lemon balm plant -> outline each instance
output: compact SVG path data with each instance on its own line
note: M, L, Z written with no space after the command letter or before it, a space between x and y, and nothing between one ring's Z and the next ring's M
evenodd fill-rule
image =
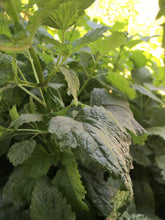
M19 1L15 0L0 0L0 112L0 161L1 165L0 196L0 219L7 219L59 220L90 219L149 219L142 215L144 210L140 209L134 197L131 177L136 182L129 171L134 168L133 161L138 164L137 148L142 145L147 137L147 132L143 127L147 128L151 125L146 123L147 102L156 105L160 110L164 100L144 85L146 79L152 84L153 79L145 68L147 61L142 51L132 51L133 46L147 39L135 39L124 32L99 24L90 21L87 16L81 17L85 9L91 5L94 1L70 0L50 0L46 1L40 0ZM80 31L83 26L86 33L81 37ZM161 168L163 164L157 163L155 168ZM139 111L144 109L143 114L139 118ZM142 126L134 119L133 112ZM135 204L140 215L132 214L136 212ZM130 148L131 142L134 147L130 154ZM127 76L128 71L132 72L132 76ZM151 120L154 113L150 113ZM155 161L160 161L156 157Z

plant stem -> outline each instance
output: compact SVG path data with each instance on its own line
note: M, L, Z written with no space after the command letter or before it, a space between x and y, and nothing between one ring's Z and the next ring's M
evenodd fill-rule
M61 59L63 54L62 55L62 51L61 50L57 61L53 69L46 80L45 79L44 85L47 85L55 75L57 72L59 68L63 63L65 60L65 59L60 62ZM62 39L62 43L64 46L65 42L65 30L63 30Z
M46 134L49 132L40 130L34 129L15 129L17 130L13 129L14 131L21 132L34 132L40 134Z
M116 62L114 64L113 72L117 72L116 71L118 68L118 64L120 60L122 51L124 46L123 44L120 48L120 50L117 57Z
M92 77L88 77L85 81L81 88L78 92L77 96L79 96L87 85L91 78Z
M40 99L28 90L22 86L20 85L17 86L19 87L32 97L42 105L46 108L47 108L46 104Z
M38 84L43 85L44 83L43 75L41 65L37 55L33 47L31 46L29 49L30 54L33 62L31 62L35 65L32 67L36 67L32 69L34 70L32 71L34 71L37 83L40 83Z
M19 28L20 24L20 21L18 13L13 0L7 0L8 4L8 7L10 7L11 14L13 19L15 23L17 28Z
M10 47L8 43L8 45L2 44L0 44L0 50L2 51L6 51L19 52L27 50L31 47L31 41L30 43L20 46L16 46L12 45Z

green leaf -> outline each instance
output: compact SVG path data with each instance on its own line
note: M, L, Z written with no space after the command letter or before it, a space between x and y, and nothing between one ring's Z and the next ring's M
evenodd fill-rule
M34 114L22 114L14 121L10 124L10 128L13 127L13 128L17 128L21 126L25 123L27 123L41 121L43 120L43 116L40 114L36 113Z
M46 19L47 16L51 15L51 13L57 9L63 1L62 0L58 0L54 1L55 0L50 0L46 1L46 2L42 0L38 0L37 3L38 9L33 15L29 17L29 21L27 27L27 29L31 35L31 37L32 39L34 35L37 30L41 25L44 19ZM37 2L32 1L33 2L29 2L31 6ZM48 25L47 23L46 25Z
M50 88L48 88L46 92L45 99L46 97L46 102L47 106L51 113L52 112L57 112L64 107L64 103L58 98L54 92L54 89Z
M73 51L77 51L79 49L89 45L89 43L90 43L97 40L98 39L103 36L103 33L107 31L110 28L106 26L102 26L102 27L97 28L93 30L91 30L81 38L76 40L76 41L73 42Z
M134 180L133 184L134 188L134 196L137 210L139 210L143 213L149 211L149 213L153 213L152 212L155 208L155 204L153 191L148 181L146 180ZM140 170L139 171L140 173Z
M161 174L163 178L164 181L165 179L165 154L161 154L163 155L157 155L155 158L155 162L156 160L157 165L161 170Z
M4 54L0 54L0 68L1 66L0 71L1 74L5 72L5 73L13 71L12 70L12 62L13 58L9 55Z
M37 37L37 40L41 43L53 44L54 46L60 50L62 50L64 46L58 41L53 38L53 36L48 33L47 30L41 27L40 26L36 32L35 37L36 39Z
M145 95L158 102L162 104L163 104L162 100L160 99L149 90L142 86L141 85L133 84L133 88L138 91L144 95Z
M131 73L132 77L135 82L139 84L148 83L152 83L152 75L149 70L145 67L141 67L143 68L134 68Z
M16 166L23 163L25 161L26 161L33 152L36 146L36 142L33 140L27 140L23 141L16 143L10 147L12 148L9 149L8 156L8 157L11 163L15 166Z
M165 108L161 107L163 108L157 107L159 108L155 108L151 110L151 116L149 121L152 127L165 127Z
M1 18L0 16L0 35L5 35L9 38L11 39L11 33L9 27L9 20L8 22L5 18Z
M19 116L18 112L17 111L16 105L15 104L9 112L9 116L10 115L12 121L15 121Z
M160 10L159 10L157 15L156 18L157 19L158 19L163 16L165 15L165 1L163 0L159 0L159 4Z
M65 80L67 81L68 85L68 95L71 95L72 93L75 103L76 106L78 104L77 93L79 89L80 84L79 83L79 79L77 75L74 71L70 69L66 69L65 67L61 67L60 69L64 76L65 76Z
M0 137L4 135L7 131L8 129L7 130L4 126L3 128L0 124Z
M53 163L54 162L55 164L55 161L52 161L52 157L48 155L48 154L44 148L43 146L38 144L35 149L33 153L29 156L28 160L26 160L22 166L23 171L29 176L35 178L40 177L46 175L50 167Z
M79 173L76 161L74 157L69 155L70 154L65 154L67 155L63 155L62 160L63 165L64 163L65 168L59 170L53 180L53 185L55 186L62 192L63 196L65 196L67 200L72 206L72 208L76 211L88 211L88 207L87 206L84 202L86 192L84 186L83 186L81 181L81 177Z
M106 55L109 51L116 49L116 48L121 46L125 41L126 37L126 34L124 32L120 32L116 31L117 32L113 32L111 36L107 37L101 41L100 41L98 45L96 41L96 49L101 53Z
M35 183L35 180L27 176L21 171L20 167L17 167L10 176L6 184L3 189L2 198L2 199L4 206L7 206L12 205L16 208L23 207L24 205L29 203L31 199L32 191L34 187Z
M157 127L159 126L155 127L151 127L147 129L146 129L150 135L158 135L164 139L165 141L165 126L163 127L164 126L160 127L161 126Z
M112 73L108 73L107 80L112 83L113 87L114 86L122 92L126 94L130 99L134 99L136 95L136 93L134 89L130 87L130 83L129 83L128 79L127 79L123 76L119 74L121 73L115 72L110 72Z
M43 220L47 219L54 220L52 219L61 220L74 220L76 219L75 214L71 211L71 206L67 204L66 200L58 190L57 188L49 185L46 180L42 179L36 184L36 185L33 192L31 204L30 209L31 214L31 218L35 220Z
M11 1L4 1L2 2L2 6L6 11L8 14L17 25L18 25L19 21L18 15L21 11L21 7L22 5L20 0L15 0Z
M65 1L58 5L57 9L50 11L49 16L44 19L42 23L43 25L47 25L58 29L66 30L75 23L76 23L79 17L84 14L84 10L91 5L94 1L95 0L83 0L85 1L79 0L68 0L70 1Z
M90 100L91 105L96 105L100 106L101 105L112 114L115 119L120 125L122 127L126 128L134 139L135 142L135 136L136 138L136 142L141 143L141 145L146 137L147 137L145 129L136 121L131 110L130 109L129 104L126 100L116 96L114 96L104 89L99 89L95 88L91 94L91 102Z
M130 148L130 153L133 159L136 163L145 167L149 167L152 163L149 157L153 153L152 150L145 145L141 146L143 145L132 145Z
M147 62L147 59L143 53L143 51L137 50L133 51L132 52L130 58L133 62L136 68L141 68L145 66Z

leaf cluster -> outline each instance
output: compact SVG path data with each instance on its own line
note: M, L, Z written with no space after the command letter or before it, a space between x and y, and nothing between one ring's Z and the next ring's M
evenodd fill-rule
M0 219L30 219L34 220L57 219L62 220L87 219L91 220L112 219L159 219L153 210L158 211L165 198L164 192L159 205L156 204L160 197L158 190L160 186L163 192L165 183L164 156L165 119L164 98L159 94L160 86L165 85L160 72L157 76L155 71L161 68L149 59L144 51L135 49L136 45L145 41L149 41L150 37L130 36L115 25L110 27L90 21L87 16L82 16L85 11L94 1L70 0L50 0L46 1L40 0L19 1L15 0L0 0L0 114L0 162L7 172L0 171ZM154 193L158 193L158 198L154 199ZM151 184L151 174L155 181ZM80 32L85 29L85 34Z

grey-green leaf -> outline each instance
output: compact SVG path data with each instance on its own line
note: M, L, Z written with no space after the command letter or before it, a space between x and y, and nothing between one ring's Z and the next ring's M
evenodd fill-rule
M58 145L61 151L65 151L70 148L75 150L74 151L82 162L84 164L89 165L92 163L104 168L113 173L114 175L125 179L129 170L131 166L131 159L129 153L129 148L130 140L124 128L123 129L110 112L101 107L94 106L93 108L89 107L83 108L76 117L76 120L72 119L72 118L60 116L54 117L50 120L48 131L53 135L55 143Z
M71 211L71 206L67 204L66 200L58 190L57 188L50 185L48 183L45 179L41 179L36 185L33 192L32 196L31 207L30 205L31 218L34 220L47 220L45 219L54 220L74 220L76 219L75 214Z
M40 114L36 113L34 114L24 114L20 115L17 119L10 124L10 127L17 128L24 124L24 123L28 123L33 122L41 121L43 120L43 116Z
M33 152L36 146L36 142L33 140L26 140L24 141L23 141L16 143L10 147L8 154L8 157L11 163L15 166L18 166L16 165L21 164L29 158L29 157Z
M100 106L100 105L104 106L104 108L111 112L114 118L118 121L120 125L128 130L136 136L141 136L143 140L143 133L147 133L143 127L136 121L130 109L129 104L126 100L119 97L114 96L110 94L104 89L99 89L95 88L92 93L91 96L91 105L96 105ZM140 141L140 137L139 137L139 141Z

